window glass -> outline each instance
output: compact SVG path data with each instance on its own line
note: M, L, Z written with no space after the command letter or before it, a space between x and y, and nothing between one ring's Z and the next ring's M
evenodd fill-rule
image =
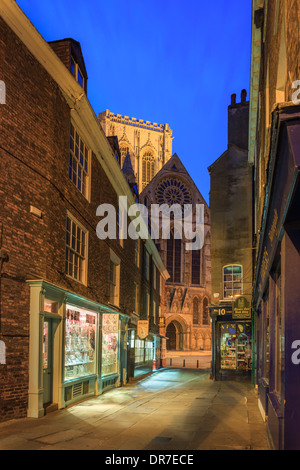
M167 269L170 276L167 282L180 283L181 281L181 253L182 247L181 240L173 238L175 233L171 232L170 237L167 241Z
M233 265L231 266L227 266L223 268L224 295L224 298L228 298L236 296L241 295L243 290L242 287L242 266Z
M110 296L109 294L110 302L113 304L115 304L116 300L116 266L111 259L110 264L110 276L109 280L110 288Z
M93 374L96 372L96 357L95 353L96 343L96 314L72 307L67 308L66 317L66 328L65 351L65 381L71 380Z
M119 315L115 314L104 314L102 320L102 376L105 376L118 373L118 356L119 334Z
M81 282L85 282L86 272L85 273L86 263L86 232L78 225L76 221L69 216L67 216L66 229L66 253L65 268L66 274L75 279Z
M84 78L82 73L78 67L78 73L77 80L80 86L83 88L84 84Z
M69 165L69 176L70 180L74 183L78 190L87 198L87 188L88 168L89 152L86 146L72 124L70 126L70 142Z

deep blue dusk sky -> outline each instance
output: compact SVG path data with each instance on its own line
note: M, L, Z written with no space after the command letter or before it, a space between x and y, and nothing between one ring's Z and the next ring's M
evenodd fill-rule
M232 92L236 94L239 102L241 89L246 88L249 95L251 30L251 0L217 0L211 3L200 0L152 0L148 1L132 0L17 0L19 5L46 41L72 37L81 43L89 78L88 87L88 96L96 114L107 109L115 113L162 124L168 123L173 130L173 153L177 153L204 197L209 204L210 179L207 169L227 148L227 110Z

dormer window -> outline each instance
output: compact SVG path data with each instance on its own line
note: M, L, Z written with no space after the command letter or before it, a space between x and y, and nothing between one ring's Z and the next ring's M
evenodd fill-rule
M72 55L71 58L71 72L74 77L81 87L84 88L84 76L78 64L74 59Z

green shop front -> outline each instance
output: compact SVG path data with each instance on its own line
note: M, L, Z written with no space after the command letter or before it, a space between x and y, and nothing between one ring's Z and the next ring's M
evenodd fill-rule
M40 417L51 411L64 408L69 405L91 396L99 395L106 389L122 385L126 376L127 358L125 349L126 343L128 317L120 312L82 297L42 280L28 281L30 289L30 336L29 359L29 384L28 417Z
M212 329L212 363L211 375L214 380L220 380L227 376L238 375L242 375L251 377L252 367L252 362L253 330L252 326L250 302L244 297L239 297L234 301L226 304L209 306Z

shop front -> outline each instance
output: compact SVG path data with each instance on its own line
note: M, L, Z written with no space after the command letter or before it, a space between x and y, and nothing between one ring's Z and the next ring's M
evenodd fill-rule
M102 386L102 391L105 391L109 389L120 385L125 382L126 384L126 373L127 363L124 363L123 353L124 347L127 353L126 337L125 339L126 331L124 327L122 330L120 323L122 322L120 314L113 314L109 313L102 315L102 366L101 370Z
M258 402L261 413L267 424L267 431L271 447L280 450L300 450L300 410L299 406L300 378L299 351L296 346L300 344L300 326L299 317L300 295L299 283L300 263L300 217L299 213L300 199L299 171L300 165L300 108L295 106L279 109L275 114L272 132L273 136L270 154L268 187L259 247L253 297L253 307L255 311L257 360L256 365L256 383L258 391Z
M63 408L80 400L102 393L108 386L121 386L120 374L127 366L127 362L122 360L120 338L124 338L126 331L127 317L104 306L64 290L45 281L28 281L30 288L30 340L29 363L29 389L28 416L37 418L43 416L48 412Z
M248 302L243 298L239 298L247 303L247 307L240 311L235 308L235 303L225 306L210 306L209 308L212 321L212 366L211 375L214 380L220 380L228 376L237 375L242 375L251 377L252 367L252 351L253 341L252 337L253 333L252 329L251 310L248 306Z

